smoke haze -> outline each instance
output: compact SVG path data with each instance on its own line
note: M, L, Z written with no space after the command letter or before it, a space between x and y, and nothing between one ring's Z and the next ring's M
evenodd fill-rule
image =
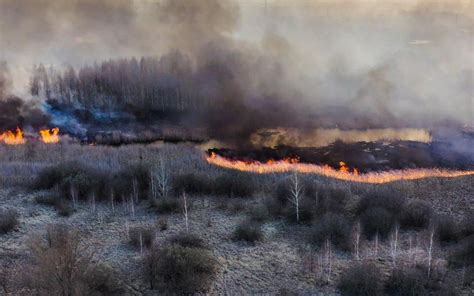
M474 125L473 86L473 59L472 36L474 25L472 1L282 1L162 0L77 0L69 1L47 0L0 0L0 60L6 60L10 66L14 91L19 94L27 88L30 67L36 63L59 66L68 64L79 66L111 58L137 56L161 56L171 51L179 51L182 59L174 60L170 67L171 71L191 71L196 92L224 104L225 111L209 113L196 121L205 121L214 137L223 138L247 138L258 129L282 126L299 127L379 128L388 127L431 127L446 121L459 125Z

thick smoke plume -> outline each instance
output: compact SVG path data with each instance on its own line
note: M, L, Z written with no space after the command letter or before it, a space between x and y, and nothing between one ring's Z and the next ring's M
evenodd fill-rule
M204 96L216 103L217 108L188 119L189 124L207 124L212 136L224 139L246 139L257 130L264 128L284 127L303 128L328 127L335 128L432 127L448 120L458 126L473 125L472 80L474 54L472 49L473 11L469 1L434 2L430 1L303 1L274 1L164 0L83 0L67 1L45 0L0 0L0 57L13 64L15 84L25 78L29 65L40 62L58 66L65 64L77 66L103 59L134 56L161 56L171 51L178 51L180 58L169 65L171 73L183 73L182 69L190 69L184 77L197 96Z
M47 126L49 121L49 116L43 113L39 107L32 101L26 101L16 96L11 94L11 85L12 85L7 64L4 62L0 64L0 133L6 130L12 130L18 127L27 127L38 128Z

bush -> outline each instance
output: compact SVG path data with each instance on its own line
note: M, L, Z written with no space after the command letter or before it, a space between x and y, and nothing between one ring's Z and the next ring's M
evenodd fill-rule
M178 245L182 247L193 248L205 248L205 246L204 241L200 238L193 234L187 233L181 233L171 237L169 240L171 244L176 245Z
M428 295L427 291L425 287L426 278L426 274L422 274L416 270L412 270L394 269L385 284L385 292L389 295Z
M34 189L47 189L58 188L62 196L69 196L71 188L74 188L77 192L78 198L84 200L88 198L93 193L100 197L105 196L106 191L109 181L108 174L97 169L75 162L66 162L45 169L40 172L36 178L34 185Z
M426 268L406 269L396 268L398 269L393 270L390 276L385 283L385 291L387 295L392 295L396 296L401 295L456 295L455 290L451 287L443 283L441 278L434 272L430 278L427 277L427 272Z
M395 220L393 214L392 214L384 208L380 207L372 207L365 210L365 211L361 216L361 222L364 233L368 238L372 238L376 234L385 237L390 233L395 224Z
M400 215L404 208L405 200L402 198L395 195L391 191L385 190L376 190L368 193L360 200L357 211L360 215L369 209L376 208L383 208L397 219L398 219Z
M212 192L212 184L209 178L202 175L198 175L190 173L189 174L179 175L174 177L172 184L173 190L176 195L180 195L184 191L191 194L208 194Z
M124 293L123 289L115 274L109 269L106 270L101 264L93 263L90 255L87 249L82 243L82 237L79 232L73 230L67 226L61 224L57 225L52 225L47 228L46 240L41 239L33 240L30 246L34 264L27 273L31 275L31 287L35 290L37 295L119 295Z
M291 196L291 183L289 179L285 179L277 184L275 191L273 195L273 199L267 201L266 204L269 214L273 217L278 217L285 216L288 221L293 222L297 221L295 206L288 200ZM303 191L299 207L299 223L308 223L312 221L314 217L315 211L315 198L305 194L307 188L303 186Z
M450 265L457 267L466 266L474 266L474 235L471 235L458 243L458 244L452 252L449 257L449 261Z
M458 241L458 236L459 236L457 226L453 218L449 216L443 216L441 217L437 217L435 221L434 221L436 233L436 235L439 241L443 243L450 243Z
M263 206L255 206L257 207L253 207L249 212L249 217L251 221L256 222L263 222L269 219L269 213L267 208Z
M133 193L134 187L134 183L138 194L139 198L144 199L148 197L150 185L150 167L147 165L140 163L141 164L130 165L125 167L115 174L110 183L109 187L114 189L117 192L121 192L122 194L129 195Z
M154 200L152 205L156 210L158 213L163 214L175 213L181 211L182 207L181 201L177 198L160 198L156 200Z
M50 189L57 185L62 183L64 179L70 176L75 175L75 173L83 170L84 169L82 165L76 162L66 162L54 166L48 167L42 170L37 176L34 182L33 188L38 189Z
M129 238L130 244L131 244L136 247L140 247L141 244L147 248L151 247L155 238L155 230L153 227L137 226L129 229Z
M350 224L344 216L336 214L330 213L326 214L312 227L310 235L310 243L319 247L321 247L328 239L334 246L346 251L350 248L350 244L351 228Z
M317 204L315 208L318 215L322 215L328 212L336 213L341 214L345 213L347 203L350 198L350 195L348 191L336 187L328 186L322 186L316 189L316 195L314 199L317 200Z
M176 245L161 249L153 248L148 256L145 257L145 274L146 278L150 284L151 289L155 290L160 290L160 293L178 295L200 293L205 292L209 287L212 277L215 273L216 269L216 261L207 250L196 248L188 248Z
M300 202L299 207L299 223L309 223L313 220L314 216L314 202L310 200L307 198L303 198ZM286 204L285 212L286 218L289 222L296 223L298 222L297 219L296 210L295 206L291 203Z
M354 296L363 295L367 296L378 295L382 295L382 286L380 276L380 272L376 266L372 264L365 264L361 263L351 267L342 273L339 280L338 284L338 288L340 292L343 296Z
M18 226L19 222L17 217L18 215L16 211L12 210L0 210L0 234L5 234L13 230Z
M162 218L159 219L157 223L158 224L158 228L162 231L164 231L168 229L168 223L167 219L162 217Z
M82 295L108 295L112 296L117 295L126 295L126 289L119 276L115 273L113 269L103 264L100 264L94 268L83 276L84 283L87 283L85 291Z
M55 205L54 205L57 212L59 216L67 217L71 216L74 211L74 210L68 202L62 199L60 199L56 201Z
M254 243L263 239L263 231L262 233L260 224L247 221L242 223L237 226L233 234L233 239L239 241L245 241L250 243Z
M469 214L471 215L466 216L462 222L461 225L459 234L461 239L464 238L474 235L474 214Z
M401 214L400 223L402 228L409 229L418 229L423 228L429 225L433 212L430 205L424 201L418 200L412 200L404 206L404 208Z
M216 178L214 184L214 193L217 195L223 195L229 197L247 197L252 196L255 190L255 187L251 179L246 175L241 175L238 173L226 173Z

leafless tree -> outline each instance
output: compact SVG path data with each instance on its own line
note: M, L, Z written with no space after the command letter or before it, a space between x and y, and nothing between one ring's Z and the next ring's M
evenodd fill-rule
M185 223L186 231L189 232L188 217L188 208L186 194L183 190L183 195L182 193L184 203L184 207L183 212L185 220Z
M396 259L398 251L399 230L399 225L397 223L390 235L390 254L392 258L392 262L395 267L396 265Z
M165 162L161 155L159 162L156 168L151 171L151 187L152 195L153 199L157 199L159 197L167 197L169 193L170 189L170 176Z
M354 243L353 241L355 254L357 260L360 260L359 250L360 248L361 227L360 221L357 221L353 230L353 235Z
M76 209L78 197L78 193L76 189L72 184L70 187L70 193L73 206L74 209Z
M301 183L300 182L297 171L296 173L295 171L292 176L291 183L290 191L290 195L287 199L294 205L296 214L296 219L298 223L300 220L300 215L299 217L300 209L300 203L303 193L303 188Z
M430 278L431 274L432 264L433 250L434 236L435 230L433 226L430 230L429 237L429 241L427 247L427 252L428 270L428 278Z

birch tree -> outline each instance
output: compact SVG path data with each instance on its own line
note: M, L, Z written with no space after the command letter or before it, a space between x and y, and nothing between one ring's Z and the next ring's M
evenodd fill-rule
M300 182L297 172L294 172L291 180L290 195L288 199L293 205L295 207L296 217L297 222L299 223L300 219L299 212L300 214L300 204L303 193L303 188L301 183Z

